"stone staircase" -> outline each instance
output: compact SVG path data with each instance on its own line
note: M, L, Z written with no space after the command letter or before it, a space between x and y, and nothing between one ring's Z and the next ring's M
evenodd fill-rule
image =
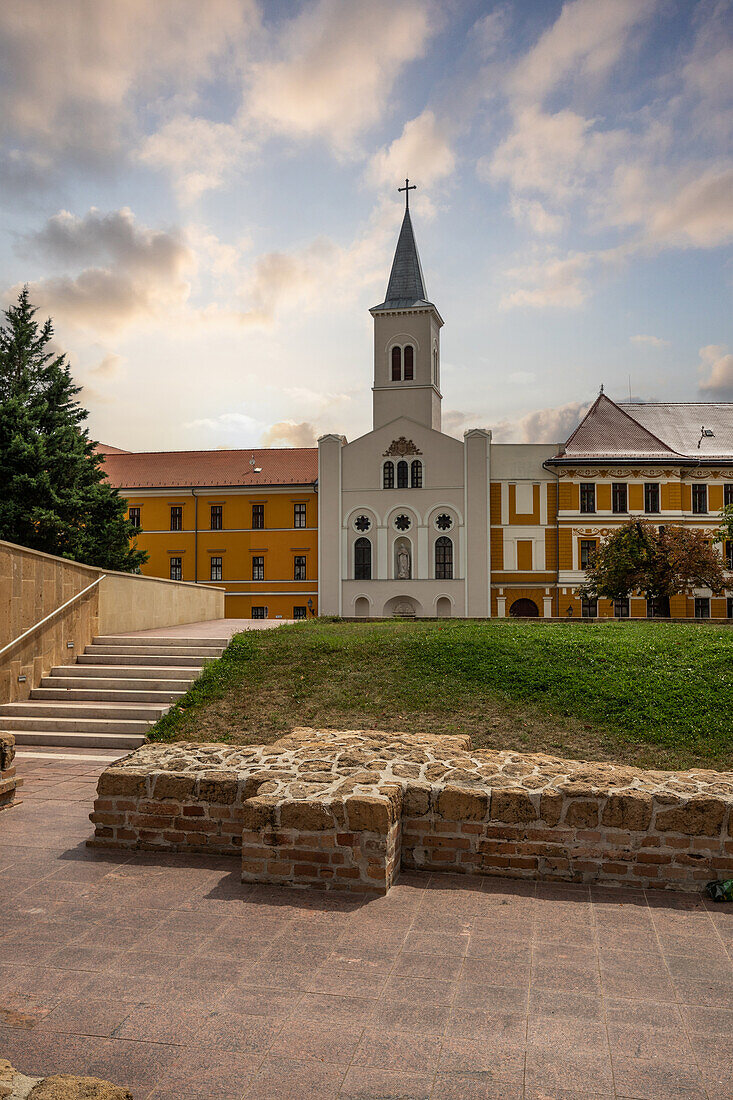
M133 749L142 744L149 729L185 692L202 671L204 664L219 657L228 643L226 638L200 638L116 635L96 638L77 658L75 664L55 667L30 694L30 700L0 705L0 729L13 733L17 746L51 746L55 747Z

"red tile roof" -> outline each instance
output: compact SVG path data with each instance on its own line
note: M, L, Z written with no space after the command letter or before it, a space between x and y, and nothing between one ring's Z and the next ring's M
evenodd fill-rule
M102 455L113 454L129 454L129 451L98 442L96 443L94 448L97 453Z
M268 449L150 452L106 452L104 469L113 485L121 489L138 488L154 488L292 485L311 485L317 480L318 458L317 448L274 448Z

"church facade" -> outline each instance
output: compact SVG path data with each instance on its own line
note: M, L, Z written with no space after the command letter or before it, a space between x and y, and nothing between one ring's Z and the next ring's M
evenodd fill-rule
M579 592L590 556L604 538L632 517L696 527L713 536L722 507L733 503L733 403L615 403L602 392L571 437L563 444L496 444L489 429L477 425L458 439L441 431L441 315L428 296L407 202L384 300L371 309L374 331L372 431L350 442L337 433L322 436L316 449L201 452L139 455L108 451L108 473L132 505L144 529L138 543L152 554L143 571L171 577L183 562L185 578L224 584L228 616L302 618L317 614L349 617L652 617L659 612L638 594L622 602L581 600ZM733 619L733 543L721 548L731 585L720 595L703 589L673 598L669 610L671 617ZM182 506L191 520L186 532L172 525L181 522Z

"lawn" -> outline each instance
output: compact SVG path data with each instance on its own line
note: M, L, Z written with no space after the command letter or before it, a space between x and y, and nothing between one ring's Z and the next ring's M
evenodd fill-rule
M470 733L475 746L541 751L583 759L605 759L659 768L733 768L733 628L653 622L611 622L602 624L483 621L349 623L317 621L236 635L221 659L209 666L187 694L153 729L152 739L268 743L298 725L332 728L376 728L417 732Z

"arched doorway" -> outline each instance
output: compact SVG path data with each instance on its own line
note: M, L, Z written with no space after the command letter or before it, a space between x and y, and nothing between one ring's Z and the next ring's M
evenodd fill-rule
M423 612L421 604L415 599L411 597L402 595L398 595L393 597L386 601L382 614L385 617L397 617L412 618L422 616Z
M539 610L537 605L533 600L526 598L522 598L517 600L511 605L509 613L511 617L539 617Z
M370 609L370 600L366 597L362 596L357 598L355 602L355 613L357 617L369 617Z
M438 598L436 606L437 617L442 618L447 618L451 617L452 609L451 601L446 595Z

